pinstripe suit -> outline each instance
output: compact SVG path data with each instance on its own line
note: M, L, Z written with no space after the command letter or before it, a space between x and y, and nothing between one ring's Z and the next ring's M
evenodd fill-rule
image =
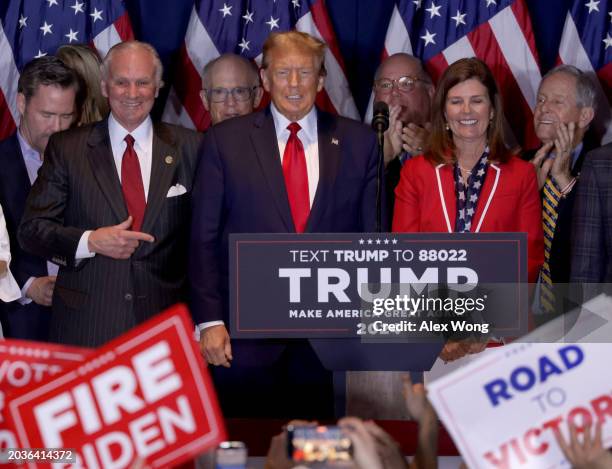
M196 164L200 136L193 131L161 123L154 126L151 178L146 210L141 230L154 236L155 242L141 244L128 260L117 260L101 255L78 262L74 258L78 243L84 231L117 224L126 219L128 215L112 153L107 120L92 125L55 134L49 141L43 166L27 200L25 213L19 228L19 240L24 249L49 259L61 265L54 292L50 336L52 341L83 346L97 346L115 337L174 303L184 300L192 182ZM178 183L188 189L186 194L167 198L168 188Z
M571 281L583 283L612 283L612 144L607 144L587 154L583 164L580 179L578 183L573 215L571 261ZM587 291L586 294L589 296L596 291Z

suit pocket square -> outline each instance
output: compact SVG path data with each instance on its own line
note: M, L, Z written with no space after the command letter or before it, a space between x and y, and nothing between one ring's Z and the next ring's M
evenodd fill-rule
M168 191L166 196L167 198L179 196L186 193L187 191L185 187L183 185L179 184L174 184L176 185L171 186Z

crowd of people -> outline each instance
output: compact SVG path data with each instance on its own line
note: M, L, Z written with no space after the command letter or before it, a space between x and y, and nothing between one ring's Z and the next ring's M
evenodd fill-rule
M261 70L239 55L225 54L212 61L203 69L201 99L214 124L204 134L152 120L150 114L162 84L162 65L156 50L146 43L131 41L116 44L101 61L87 46L64 45L56 55L34 59L24 67L19 79L17 105L21 119L16 133L0 144L0 298L0 321L6 337L98 347L177 302L188 301L199 332L202 357L209 363L225 416L328 418L334 414L332 373L323 368L307 340L233 341L228 332L228 236L232 233L311 233L374 232L377 225L376 205L378 149L374 132L361 122L326 113L314 105L325 79L325 44L308 34L291 31L270 34L264 45ZM396 232L527 232L529 281L535 285L534 315L544 319L563 313L569 283L588 284L594 295L599 285L612 283L612 145L600 146L589 128L597 110L594 87L588 76L572 66L558 66L543 77L538 92L533 124L542 147L532 152L507 148L501 95L489 67L477 58L464 58L448 66L436 85L416 58L404 53L387 57L377 71L373 87L374 99L390 105L390 125L383 138L387 202L382 225ZM381 430L367 423L350 420L341 423L362 449L354 454L363 467L396 467L386 463L376 466L369 451ZM440 356L448 361L481 350L449 343ZM562 446L567 454L579 454L575 440ZM270 104L258 111L264 91L270 96Z

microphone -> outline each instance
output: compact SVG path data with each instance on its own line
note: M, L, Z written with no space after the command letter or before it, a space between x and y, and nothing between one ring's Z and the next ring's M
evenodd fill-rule
M383 230L382 223L382 195L384 184L384 133L389 127L389 107L385 102L379 101L374 104L373 109L372 128L377 132L378 153L377 176L376 209L376 232L380 234Z
M373 129L380 134L386 131L389 127L389 108L387 104L383 101L379 101L374 104L373 111L373 116L371 124Z

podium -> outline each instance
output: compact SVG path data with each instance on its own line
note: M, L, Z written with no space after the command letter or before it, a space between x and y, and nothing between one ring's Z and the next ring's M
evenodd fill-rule
M413 381L420 381L418 374L431 369L444 344L450 330L448 315L461 327L483 325L492 326L491 333L501 336L521 336L528 325L526 233L429 233L407 234L386 233L292 234L259 234L230 234L230 322L232 339L307 339L325 368L334 372L336 408L342 410L345 404L346 372L414 372ZM487 315L481 312L487 308L496 315L495 328ZM384 386L385 374L374 377ZM396 386L400 381L396 374L393 380ZM430 291L435 291L436 298L430 298Z

